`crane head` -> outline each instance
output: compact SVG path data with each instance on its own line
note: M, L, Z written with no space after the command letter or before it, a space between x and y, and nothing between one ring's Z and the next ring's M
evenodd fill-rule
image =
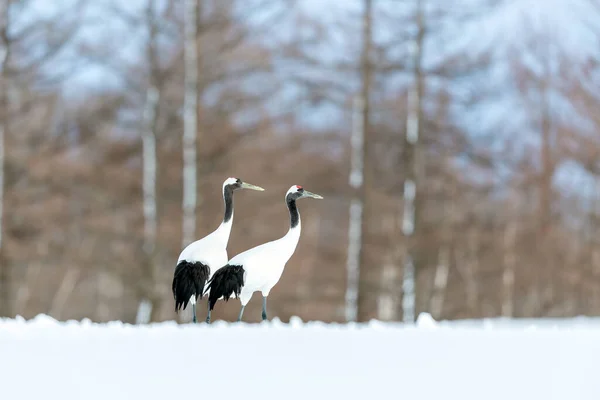
M258 186L245 182L244 183L241 179L233 177L229 177L224 181L223 185L223 189L228 188L232 190L245 189L247 189L259 191L264 191L265 189L259 186Z
M323 199L323 197L317 194L308 191L303 188L302 186L298 185L292 185L286 194L286 200L296 200L302 198L308 198Z

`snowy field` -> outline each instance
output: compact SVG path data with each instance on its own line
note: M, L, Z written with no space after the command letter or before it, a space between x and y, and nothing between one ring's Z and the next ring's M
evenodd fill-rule
M296 318L286 325L276 320L268 324L229 324L218 321L211 325L180 325L164 323L147 326L133 326L120 323L94 324L88 321L60 323L44 315L30 320L0 320L0 399L38 400L213 399L263 400L268 399L371 399L378 398L412 400L501 400L600 399L600 320L592 319L503 321L499 320L449 322L436 323L428 315L421 315L415 326L374 322L363 325L345 325L302 322Z

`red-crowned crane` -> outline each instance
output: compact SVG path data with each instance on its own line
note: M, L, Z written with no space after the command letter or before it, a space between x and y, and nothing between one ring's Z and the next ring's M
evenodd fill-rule
M203 238L193 242L184 248L178 259L173 278L172 287L175 303L175 312L186 308L189 301L192 305L193 313L193 322L197 323L196 312L196 305L198 297L202 297L207 280L220 268L227 264L228 256L226 250L232 226L234 210L233 199L234 190L243 189L248 189L260 191L265 191L260 187L244 182L237 178L230 177L223 182L222 193L225 205L223 221L216 230ZM207 322L210 322L210 308L207 317Z
M268 320L266 306L269 293L279 280L286 264L293 254L299 241L301 229L301 222L296 200L303 198L323 199L320 195L309 192L299 185L293 185L285 195L285 200L290 216L290 228L286 235L279 239L265 243L234 256L225 266L217 271L209 280L207 286L209 310L212 310L219 299L227 301L233 296L241 300L241 309L237 320L241 322L245 306L250 300L254 292L260 291L263 297L262 312L262 321Z

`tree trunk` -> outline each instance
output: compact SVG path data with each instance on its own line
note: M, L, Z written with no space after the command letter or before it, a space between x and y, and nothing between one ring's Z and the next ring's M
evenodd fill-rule
M153 307L152 303L156 271L154 258L156 240L157 222L156 199L156 170L157 166L156 143L156 120L159 97L159 93L156 87L152 86L147 90L146 103L144 113L144 128L142 137L143 149L143 200L144 222L144 240L143 249L145 256L146 263L144 270L146 271L144 279L147 283L144 287L144 295L142 301L150 301L151 315Z
M198 13L197 2L202 0L185 0L185 18L184 22L185 34L185 78L184 111L183 154L183 209L182 248L195 239L196 223L197 191L197 139L198 85L198 66L197 41Z
M457 248L456 267L464 283L466 302L468 313L474 317L477 310L478 292L477 279L477 272L479 268L478 252L479 244L479 235L475 226L470 226L466 234L466 242L463 249L462 247Z
M145 118L146 124L142 138L143 146L143 192L144 199L143 203L144 215L144 250L146 254L152 254L155 246L157 225L156 196L156 170L157 166L156 143L155 127L156 121L156 114L159 98L158 90L154 87L148 88L145 110Z
M417 220L416 202L419 168L420 170L418 149L422 112L423 78L421 65L422 61L422 51L424 35L424 27L423 4L422 0L416 0L417 11L416 15L417 33L411 48L413 59L413 85L409 92L406 134L406 176L404 184L404 209L402 229L406 248L404 260L404 269L402 289L403 293L402 305L403 309L403 322L414 323L416 311L416 291L415 244L413 238L416 230Z
M552 184L554 172L552 149L551 121L548 106L548 82L545 80L550 78L544 78L541 84L540 113L541 123L540 127L541 131L541 140L540 155L542 172L541 170L539 193L539 217L541 238L545 237L551 221L551 207L553 194L552 191Z
M600 243L598 239L600 236L600 230L598 224L598 219L600 215L600 178L595 177L594 182L593 209L593 217L589 220L594 222L591 228L591 238L590 242L591 248L591 274L593 279L595 280L600 278ZM600 312L600 294L598 290L594 290L593 289L589 306L591 315L598 315Z
M348 247L347 252L347 284L345 298L346 305L345 310L346 321L356 321L358 312L358 299L360 275L360 259L362 240L363 200L360 195L363 184L363 152L364 128L362 112L364 100L361 96L357 96L353 102L353 127L351 143L351 169L349 179L349 183L354 191L354 195L351 201L349 212Z
M49 314L59 321L62 317L62 313L69 297L75 288L80 275L80 270L75 268L67 268L64 276L58 289L54 295L49 312Z
M142 142L143 146L143 199L144 221L144 233L142 267L143 276L139 284L140 295L138 313L136 320L142 323L154 321L158 314L161 297L158 289L157 280L159 275L156 263L157 208L156 198L157 152L157 126L163 75L160 72L160 68L157 45L158 45L159 22L155 13L156 0L148 0L146 11L146 22L149 33L147 45L147 57L149 68L149 76L143 116Z
M432 316L437 320L442 317L444 300L448 281L450 258L450 247L448 243L443 243L438 252L438 260L436 270L434 277L434 288L430 306Z
M552 185L554 173L554 165L552 124L550 106L550 88L552 76L551 66L547 60L551 58L549 43L544 47L540 47L540 58L545 61L544 70L539 82L539 110L541 143L540 148L540 161L541 167L538 191L539 200L538 207L539 232L537 236L537 246L539 259L544 267L536 268L537 277L534 286L534 295L537 300L533 317L546 315L545 304L552 302L553 292L552 272L553 266L553 257L549 256L550 244L550 231L552 220L553 189Z
M355 214L360 213L361 220L360 229L360 237L361 243L358 254L360 272L357 301L357 321L365 321L371 318L376 309L376 296L379 292L373 288L379 283L377 270L368 262L365 246L367 242L369 207L369 193L371 186L371 170L369 138L370 122L370 96L372 81L372 67L371 56L372 40L373 0L364 0L363 25L363 40L361 62L361 98L362 114L363 174L362 185L360 189L360 200L362 204L362 212L355 206Z
M445 295L447 287L450 263L451 253L452 234L454 229L454 224L456 209L454 206L455 196L454 188L450 192L450 197L441 205L442 209L442 236L441 245L438 251L438 257L436 269L433 282L433 291L430 302L430 308L432 316L436 319L440 319L442 315Z
M592 277L597 281L600 277L600 245L595 239L592 244L591 256L592 270ZM599 291L596 289L593 290L589 306L591 315L598 315L600 312L600 295Z
M381 290L380 294L377 299L377 311L378 319L385 321L392 321L396 319L398 314L398 299L396 285L398 281L398 269L395 262L394 262L398 257L392 252L384 263L382 270L380 286Z
M466 281L466 290L467 304L472 313L475 313L478 307L478 286L477 273L479 269L479 243L480 237L475 226L474 226L469 229L468 236L468 262L466 265L465 273Z
M516 245L517 223L516 219L507 223L505 227L504 238L504 267L502 280L503 284L503 297L501 309L501 316L510 318L514 316L514 286L516 262Z
M7 67L10 60L10 42L8 34L9 24L9 16L8 12L11 1L1 1L0 4L0 316L12 316L13 311L12 302L12 273L10 269L10 265L4 256L3 238L4 222L3 216L4 212L4 194L5 136L8 132L9 123L8 76Z

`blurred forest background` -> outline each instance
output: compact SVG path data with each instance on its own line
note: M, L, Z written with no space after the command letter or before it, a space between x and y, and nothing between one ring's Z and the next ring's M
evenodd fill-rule
M600 0L117 0L0 0L0 316L49 314L58 319L122 320L129 322L176 320L170 285L177 257L184 245L216 228L222 218L221 182L231 175L266 188L264 193L238 191L229 256L284 234L289 224L283 195L293 183L325 196L325 200L299 202L304 225L299 246L269 298L269 313L286 321L294 314L305 320L412 320L424 310L439 319L600 315ZM240 302L218 303L213 319L235 320ZM260 300L249 303L247 321L259 321ZM204 319L205 307L199 306L199 320Z

